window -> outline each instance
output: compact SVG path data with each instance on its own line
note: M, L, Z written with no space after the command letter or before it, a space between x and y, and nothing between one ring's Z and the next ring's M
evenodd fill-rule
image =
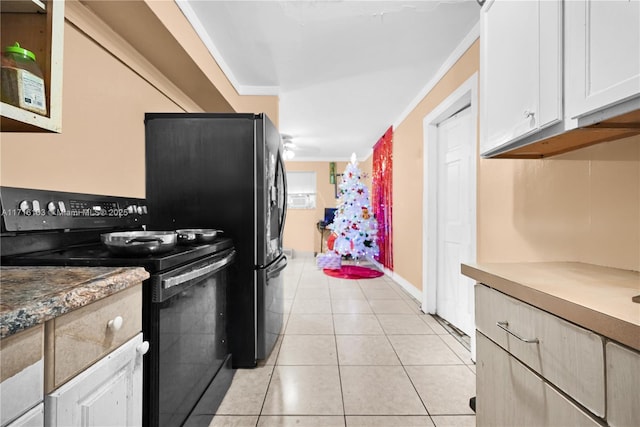
M316 209L316 172L297 171L295 172L287 172L287 205L289 209Z

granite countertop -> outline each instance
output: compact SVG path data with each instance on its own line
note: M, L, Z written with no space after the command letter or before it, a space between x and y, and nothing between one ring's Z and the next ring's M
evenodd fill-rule
M588 329L640 351L640 304L633 302L632 298L640 293L640 272L605 267L582 263L566 262L541 262L537 263L490 263L462 264L461 269L462 274L513 297Z
M37 325L137 284L149 277L149 273L139 267L22 267L4 266L0 268L0 339Z

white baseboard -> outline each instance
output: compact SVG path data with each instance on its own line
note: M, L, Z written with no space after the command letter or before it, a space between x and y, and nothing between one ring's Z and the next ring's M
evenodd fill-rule
M315 257L315 253L314 252L310 252L304 251L293 250L295 259L296 258L313 258Z
M289 259L302 258L312 258L316 257L314 252L302 251L290 248L283 248L283 252Z

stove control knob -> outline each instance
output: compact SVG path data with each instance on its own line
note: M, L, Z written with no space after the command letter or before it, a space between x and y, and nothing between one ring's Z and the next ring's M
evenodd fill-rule
M143 206L139 207L141 208L141 214L146 214L148 213L147 206Z
M41 214L42 213L41 211L40 204L38 200L33 200L32 203L33 213L37 215Z
M143 210L141 206L137 206L136 208L136 212L138 215L142 215L143 214Z
M123 319L121 316L117 316L113 319L108 321L107 326L111 331L115 332L121 329L123 325Z
M58 211L57 210L57 206L55 202L51 201L49 202L48 202L46 206L47 212L48 215L52 215L53 216L57 215Z
M129 214L133 214L137 212L136 206L134 205L130 205L126 207L126 209Z
M24 215L31 215L32 213L32 206L30 202L26 200L22 200L18 205L18 210L19 214Z

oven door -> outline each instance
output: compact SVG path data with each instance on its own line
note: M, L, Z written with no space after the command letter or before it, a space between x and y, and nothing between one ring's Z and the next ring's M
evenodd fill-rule
M151 301L143 315L143 332L147 332L150 345L150 356L145 367L148 388L145 403L147 415L145 425L158 427L182 425L186 420L214 379L229 357L226 326L228 266L235 260L235 250L231 249L211 256L174 270L153 275L150 279ZM216 408L211 408L212 415Z

